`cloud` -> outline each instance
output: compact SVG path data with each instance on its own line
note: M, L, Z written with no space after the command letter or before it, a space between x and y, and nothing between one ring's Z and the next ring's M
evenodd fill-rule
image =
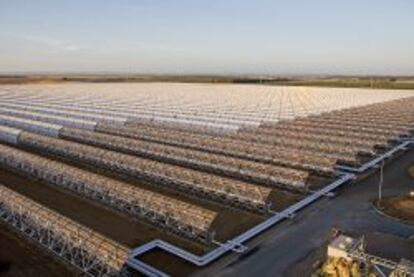
M45 47L50 48L50 50L55 51L69 52L78 51L82 49L82 47L64 40L47 37L43 36L31 35L15 35L16 38L24 40L30 42L34 43L39 44Z

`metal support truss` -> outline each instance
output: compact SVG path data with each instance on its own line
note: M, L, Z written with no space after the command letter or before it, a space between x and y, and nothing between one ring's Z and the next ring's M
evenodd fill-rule
M262 211L265 210L267 202L271 189L263 186L253 185L193 170L159 162L132 156L91 146L24 132L19 135L18 145L22 145L71 160L78 161L95 166L142 179L160 185L173 187L182 191L204 197L207 196L212 199L236 206L245 207L249 209Z
M210 227L216 216L215 212L181 201L156 193L133 186L61 163L44 158L0 144L0 165L11 170L26 174L44 181L56 186L70 190L80 195L97 201L122 212L147 221L160 226L178 234L194 239L202 240L202 241L211 239L211 232Z
M0 219L13 227L25 236L38 243L87 275L94 276L115 276L121 271L130 252L129 249L101 235L92 230L73 221L39 204L34 201L11 190L0 184Z

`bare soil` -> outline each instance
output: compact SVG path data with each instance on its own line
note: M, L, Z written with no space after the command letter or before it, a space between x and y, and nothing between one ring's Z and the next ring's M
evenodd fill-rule
M394 217L401 220L414 223L414 197L408 196L401 196L399 197L392 197L386 198L381 201L380 206L376 201L376 206L387 215Z
M413 165L409 167L408 172L411 177L414 178L414 165Z
M327 257L326 253L326 249L328 242L326 241L321 247L313 249L313 250L301 260L296 263L294 267L289 268L285 273L288 277L308 276L312 276L312 273L316 271L323 264Z
M18 276L22 277L29 276L54 276L58 277L69 276L79 276L79 272L54 256L52 253L48 252L37 244L25 238L22 238L21 235L2 222L0 222L0 276L5 277L14 277Z
M375 255L398 262L402 258L414 261L414 241L409 239L404 238L389 234L377 232L373 232L364 234L364 238L366 243L366 252Z
M168 253L158 249L157 249L144 254L140 259L142 261L172 276L189 276L199 270L200 268L182 259L172 255ZM179 271L176 269L179 268Z

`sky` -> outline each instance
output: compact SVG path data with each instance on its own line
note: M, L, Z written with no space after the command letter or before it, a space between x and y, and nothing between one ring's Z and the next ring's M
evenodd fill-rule
M0 73L39 72L55 73L70 72L95 72L195 74L375 74L414 75L414 0L345 0L341 1L323 0L272 0L120 0L116 1L106 0L0 0Z

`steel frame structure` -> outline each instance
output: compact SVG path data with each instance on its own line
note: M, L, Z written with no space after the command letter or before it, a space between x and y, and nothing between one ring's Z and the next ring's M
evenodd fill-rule
M392 273L396 273L399 275L394 275L390 274L389 277L405 277L414 276L414 270L406 265L394 261L389 259L367 253L365 249L365 240L363 236L357 239L357 243L352 247L345 250L348 256L361 264L364 264L364 268L367 270L372 265L383 277L387 277L387 276L382 269L386 269ZM362 276L366 276L367 272L363 273Z
M170 230L175 233L182 235L195 240L207 241L211 240L214 233L210 228L212 223L218 213L197 206L156 193L128 185L124 183L98 175L61 163L44 158L10 147L0 144L0 165L11 170L37 178L47 182L53 185L67 189L84 197L90 198L110 207L125 213Z
M308 176L308 172L297 169L291 169L284 167L273 165L268 165L251 161L209 153L197 150L188 149L141 140L136 140L128 138L94 132L93 131L97 123L93 122L54 116L45 114L21 111L14 109L8 109L7 115L8 119L6 125L13 126L13 117L16 117L14 127L22 128L28 130L28 120L32 121L34 126L36 121L45 122L51 124L60 124L59 132L58 136L65 139L119 151L135 155L142 157L178 165L183 165L195 169L205 171L246 181L253 181L259 184L281 186L286 188L303 190ZM26 119L26 125L21 125L19 118L22 117ZM0 115L5 112L0 108ZM30 131L36 130L33 127ZM77 127L77 130L71 127Z
M184 149L179 147L161 144L147 141L139 140L94 132L90 132L64 127L59 134L61 138L74 141L102 147L142 157L178 165L231 177L245 181L252 181L269 185L280 186L287 188L299 188L304 186L309 174L306 171L259 163L231 157L190 149Z
M358 152L370 154L373 154L371 149L361 146L353 146L329 143L323 143L307 140L293 140L288 138L278 137L274 137L271 143L264 143L258 139L248 142L244 141L243 139L223 136L213 136L202 134L196 134L188 133L184 135L182 131L172 130L163 130L152 127L136 127L132 128L125 126L116 128L116 125L112 124L98 124L95 130L108 133L120 134L129 137L139 138L145 136L151 136L163 140L172 139L190 147L197 144L202 145L206 145L212 147L223 147L231 149L236 145L243 147L248 146L261 149L265 148L269 151L274 152L271 147L276 147L299 151L320 152L325 154L336 155L342 157L352 157L353 153ZM243 133L240 134L242 137Z
M140 132L131 132L132 129L127 126L122 125L121 120L105 118L97 122L94 130L109 134L127 137L140 140L197 150L218 154L227 155L231 157L251 160L253 161L270 163L276 165L286 166L305 170L332 173L334 165L339 158L344 159L352 159L349 153L337 154L331 151L329 153L319 154L321 149L317 147L313 149L299 148L287 149L286 146L279 145L270 147L269 145L245 142L238 140L227 139L227 141L218 141L211 136L202 135L194 136L185 135L186 139L182 140L183 134L179 132L172 130L166 133L158 129L146 127L140 128ZM29 112L22 113L12 110L5 114L23 116L32 120L42 120L52 124L60 123L66 126L87 126L86 130L95 124L89 122L90 117L83 121L76 117L72 117L73 113L65 114L65 111L57 110L58 116L53 113L49 114L50 118L41 114L43 113L48 114L48 109L42 109L22 104L15 106L10 106L10 104L0 103L2 105L25 111L35 111L33 116ZM103 116L92 118L98 120ZM75 122L69 122L73 118Z
M338 159L339 158L306 150L296 149L287 149L283 147L272 147L264 145L259 145L246 142L236 141L232 141L224 142L218 139L212 141L211 137L197 137L183 136L183 134L172 134L168 132L162 133L156 130L148 130L144 131L121 126L117 126L105 124L97 124L96 131L109 134L128 137L130 138L150 141L158 143L192 149L239 158L266 163L322 172L331 174Z
M85 274L92 276L115 276L122 270L131 250L99 234L94 231L67 218L39 204L34 201L15 192L0 184L0 219L13 227L22 234L41 245L45 248L64 260L77 268Z
M178 167L174 165L163 164L155 161L143 159L112 151L102 149L77 143L29 133L22 131L17 140L19 145L38 150L71 160L105 168L116 172L126 174L133 177L138 177L154 184L169 186L196 195L210 198L217 201L223 202L239 207L261 211L266 211L268 206L267 199L271 191L270 188L259 186L212 175L186 168Z

